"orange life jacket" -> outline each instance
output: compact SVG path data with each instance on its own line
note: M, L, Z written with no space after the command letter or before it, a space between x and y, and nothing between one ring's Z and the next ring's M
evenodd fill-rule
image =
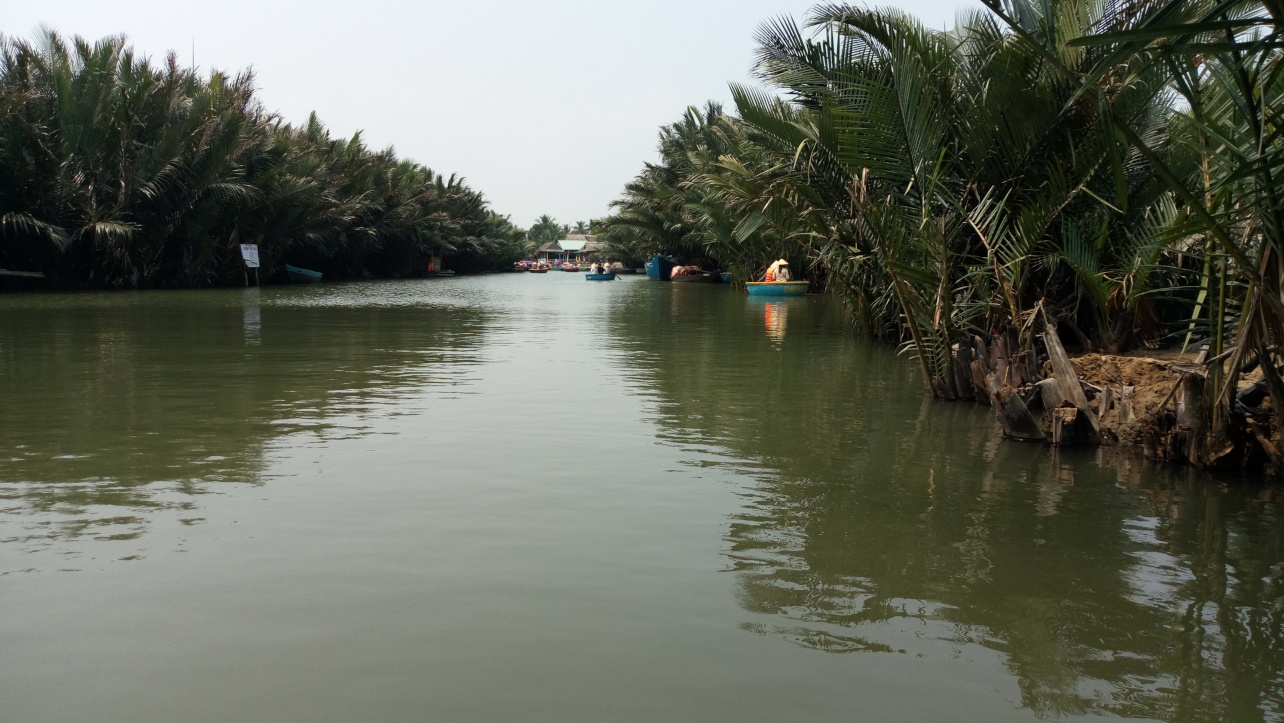
M774 282L776 275L776 268L773 264L773 266L769 267L765 275L764 282Z

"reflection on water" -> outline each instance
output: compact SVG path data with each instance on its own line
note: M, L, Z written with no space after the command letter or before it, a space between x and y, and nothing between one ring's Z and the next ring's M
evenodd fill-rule
M670 301L661 295L639 308L619 308L616 323L639 331L618 343L660 405L661 437L689 451L717 449L720 461L757 480L744 490L745 508L728 522L727 553L746 614L742 629L829 653L884 654L967 661L987 650L1000 652L1019 681L1021 705L1046 719L1088 714L1181 721L1279 720L1284 713L1284 534L1279 491L1244 480L1218 481L1198 471L1162 468L1110 450L1056 450L1001 442L984 408L931 402L919 395L913 368L885 348L865 345L842 333L841 310L822 299L808 298L790 310L791 333L785 338L785 307L710 294L671 325L642 323ZM760 355L763 342L776 346L780 353Z
M261 291L259 287L244 289L243 312L243 330L244 338L246 346L259 346L261 342Z
M788 302L768 301L763 304L764 310L764 324L768 338L778 343L783 342L787 325Z
M216 483L259 483L264 455L276 444L298 445L363 434L373 414L404 413L396 402L411 390L440 384L464 385L487 326L485 312L459 305L408 305L405 295L397 295L399 307L379 308L369 297L353 300L343 286L312 290L251 289L190 293L13 296L0 300L0 377L5 383L5 410L0 425L6 447L0 457L0 541L34 551L72 540L127 540L143 534L156 512L169 509L191 524L199 495L213 491Z

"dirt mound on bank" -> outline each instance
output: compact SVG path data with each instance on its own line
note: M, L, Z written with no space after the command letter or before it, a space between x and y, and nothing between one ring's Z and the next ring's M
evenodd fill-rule
M1173 411L1176 400L1175 390L1183 374L1173 366L1183 364L1188 370L1192 365L1185 357L1168 360L1146 357L1088 354L1069 360L1082 381L1101 390L1090 389L1090 405L1099 418L1103 436L1109 441L1124 445L1141 444L1141 421L1151 414L1158 413L1167 401L1169 412ZM1239 377L1238 389L1243 390L1255 385L1262 377L1262 372L1258 369ZM1101 408L1106 389L1110 390L1111 406L1103 414ZM1132 410L1121 409L1120 400L1126 395Z
M1181 373L1172 369L1172 362L1153 358L1091 354L1071 359L1071 363L1081 380L1102 390L1109 389L1114 400L1126 398L1131 404L1131 413L1121 409L1117 401L1103 415L1100 407L1105 395L1101 392L1092 395L1090 405L1098 415L1103 436L1119 444L1138 445L1142 443L1141 420L1151 413L1157 412L1173 392L1181 377Z
M1054 326L1048 325L1043 336L1046 357L1034 349L1021 349L1014 331L997 337L989 345L979 336L959 345L952 380L933 378L933 388L939 396L953 400L956 388L960 397L990 402L1006 438L1064 445L1069 444L1137 446L1147 458L1206 467L1259 469L1284 476L1284 455L1281 451L1280 430L1258 359L1230 358L1240 370L1226 370L1225 354L1218 357L1221 370L1237 377L1238 391L1218 398L1218 409L1209 414L1207 351L1157 351L1149 355L1111 355L1092 353L1073 358L1066 353ZM1229 415L1218 415L1229 401ZM1213 371L1212 383L1221 378Z

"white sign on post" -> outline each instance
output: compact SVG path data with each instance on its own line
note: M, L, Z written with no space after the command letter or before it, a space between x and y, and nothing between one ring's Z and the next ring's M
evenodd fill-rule
M254 268L256 269L260 267L258 244L240 244L242 256L247 268Z

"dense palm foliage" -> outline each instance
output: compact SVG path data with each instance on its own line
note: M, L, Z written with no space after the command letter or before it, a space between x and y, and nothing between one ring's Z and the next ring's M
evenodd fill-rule
M1204 385L1205 414L1195 423L1205 429L1209 447L1225 437L1233 416L1245 422L1279 471L1284 471L1284 458L1279 441L1279 420L1284 419L1284 388L1279 365L1284 338L1284 151L1284 6L1279 0L1144 0L1132 6L1109 6L1102 12L1094 36L1067 40L1062 44L1073 53L1084 53L1095 61L1082 75L1084 95L1098 100L1110 96L1142 74L1160 73L1188 106L1170 139L1196 160L1194 171L1163 159L1155 139L1140 135L1127 117L1110 119L1121 142L1145 156L1178 199L1187 218L1174 226L1175 235L1189 243L1198 243L1203 266L1191 327L1208 330L1210 355L1225 362L1210 363ZM1056 25L1026 11L1021 4L989 3L1026 41L1044 48L1050 64L1064 73L1071 70L1050 52L1059 40ZM1273 407L1271 421L1236 407L1234 396L1242 370L1259 367Z
M123 38L111 37L92 44L47 32L34 43L0 37L0 267L44 272L66 284L81 286L198 286L242 281L239 243L258 243L266 269L278 268L285 260L340 276L393 275L407 271L419 256L447 255L462 269L504 265L525 251L525 234L489 209L483 197L461 181L397 157L393 150L371 151L359 137L333 139L315 117L297 127L264 110L254 96L251 76L213 73L206 78L179 66L173 54L160 66L136 56Z
M569 231L569 226L559 224L551 216L544 214L527 230L527 236L535 247L551 242L563 239Z
M1284 144L1280 22L1284 11L1277 1L1143 0L1132 4L1089 0L991 0L991 11L963 13L952 31L932 30L899 10L817 5L802 27L787 18L762 25L755 73L767 88L733 85L735 116L713 105L690 111L660 133L660 157L627 186L607 224L613 244L643 256L658 250L712 258L745 280L782 255L851 302L869 332L905 341L913 349L931 390L952 398L956 378L952 347L974 335L1010 334L1028 349L1046 320L1073 334L1083 347L1115 351L1201 336L1210 340L1210 358L1234 347L1228 375L1253 362L1268 368L1273 401L1284 402L1275 355L1284 339L1284 305L1280 297L1284 185L1280 149ZM1228 387L1213 364L1209 405L1229 414Z

